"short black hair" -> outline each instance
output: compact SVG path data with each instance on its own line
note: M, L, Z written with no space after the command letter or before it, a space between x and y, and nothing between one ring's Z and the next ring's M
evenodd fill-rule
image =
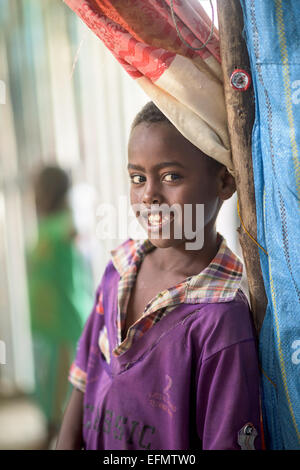
M141 123L149 123L147 124L163 122L167 124L171 125L175 127L172 123L162 112L152 101L151 101L146 104L143 107L139 112L134 119L131 127L131 131ZM198 149L206 160L207 160L209 169L215 174L221 169L224 165L206 154L199 149Z
M138 125L141 123L151 123L164 122L168 123L172 125L171 121L167 118L155 104L151 101L144 105L143 107L136 116L132 124L131 128L132 130Z

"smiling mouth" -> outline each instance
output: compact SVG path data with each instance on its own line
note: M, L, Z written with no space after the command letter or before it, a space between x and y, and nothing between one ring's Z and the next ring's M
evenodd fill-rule
M162 216L162 215L158 213L159 214L149 214L148 217L148 224L156 226L157 225L161 225L169 221L170 219L170 217L166 216Z
M147 222L148 229L156 230L159 229L164 226L171 223L173 221L174 217L173 215L164 215L161 213L156 213L154 214L150 213L145 219L146 224Z

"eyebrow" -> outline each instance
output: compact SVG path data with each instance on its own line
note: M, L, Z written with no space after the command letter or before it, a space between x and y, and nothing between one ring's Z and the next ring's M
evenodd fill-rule
M183 169L185 168L182 164L176 161L170 161L168 162L162 162L154 166L153 169L154 169L158 170L166 167L175 166L179 167ZM137 170L145 172L145 168L139 165L130 164L130 162L127 167L129 169L127 170L132 169Z

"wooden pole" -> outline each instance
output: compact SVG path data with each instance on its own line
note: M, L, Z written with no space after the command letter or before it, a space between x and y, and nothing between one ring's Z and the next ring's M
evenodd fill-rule
M254 187L251 148L251 137L255 111L254 107L253 86L249 87L247 91L237 91L230 85L230 78L234 70L242 69L251 75L249 59L246 45L242 36L243 24L243 17L241 5L239 0L217 0L222 65L224 80L224 86L229 132L231 142L233 162L236 175L236 182L241 218L248 232L257 240L256 209ZM241 225L238 229L239 239L243 254L249 286L250 302L256 328L259 333L264 318L267 302L260 265L259 254L260 249L245 231Z

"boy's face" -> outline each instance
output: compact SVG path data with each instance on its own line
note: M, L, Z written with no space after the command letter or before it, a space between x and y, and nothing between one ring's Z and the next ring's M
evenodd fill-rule
M213 170L209 163L209 157L204 156L201 152L179 133L175 127L166 122L157 123L141 123L134 128L130 137L128 149L128 169L131 182L130 197L133 208L141 223L148 232L148 237L156 247L165 247L176 246L186 240L191 241L190 235L186 239L187 223L193 232L205 229L209 224L213 226L223 199L229 198L235 190L234 181L224 166L218 170ZM173 212L166 210L156 213L159 205L165 208L175 205L182 210L182 217L174 216ZM200 204L204 204L204 216L199 218L196 208ZM175 225L181 229L182 236L175 235ZM191 212L189 216L185 205L189 205ZM183 217L186 210L187 218Z

